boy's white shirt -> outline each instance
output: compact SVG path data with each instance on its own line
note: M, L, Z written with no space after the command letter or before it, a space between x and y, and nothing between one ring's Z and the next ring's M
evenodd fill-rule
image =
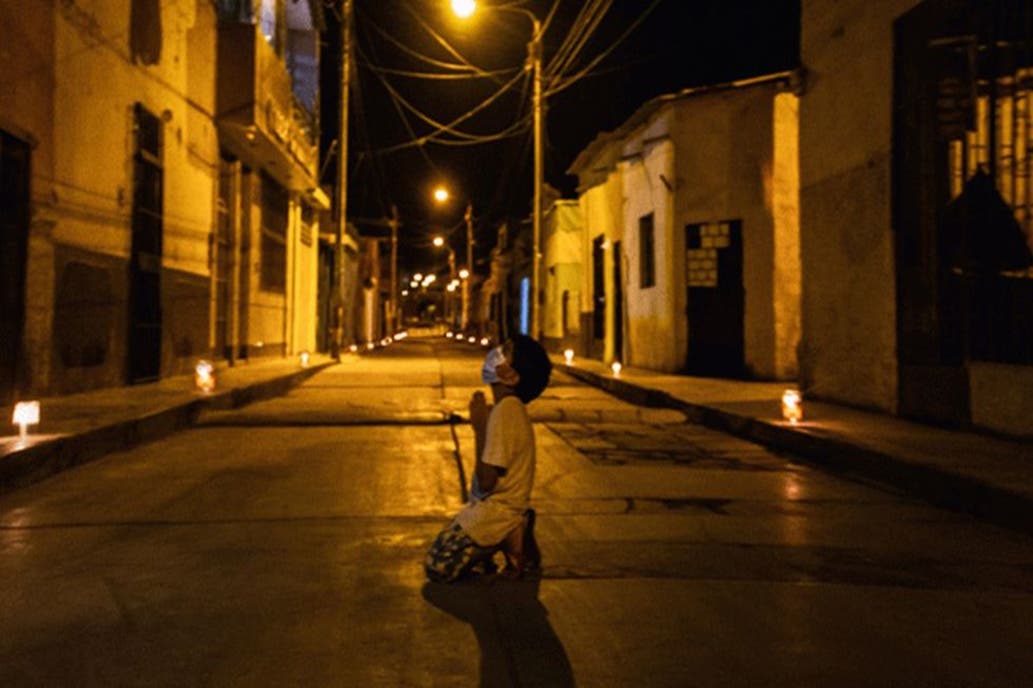
M479 546L492 546L502 541L520 522L529 504L534 478L536 458L534 431L525 406L516 396L502 398L493 408L488 419L482 460L488 464L505 469L505 475L500 475L492 492L484 499L473 498L456 516L456 521Z

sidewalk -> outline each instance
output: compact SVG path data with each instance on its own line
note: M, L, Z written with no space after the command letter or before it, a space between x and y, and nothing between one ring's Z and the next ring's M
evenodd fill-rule
M211 394L195 390L193 375L173 376L154 383L119 387L41 399L41 425L31 427L26 443L19 442L18 429L10 424L11 406L2 406L5 418L0 418L5 435L0 435L0 493L35 482L60 471L106 454L159 438L190 425L202 410L235 408L257 400L280 395L320 370L335 364L332 358L315 354L305 369L295 357L244 363L231 367L223 365L215 369L216 387Z
M639 405L677 409L685 414L689 420L787 452L832 471L883 483L945 508L966 512L1009 528L1033 534L1033 443L934 427L887 415L804 398L804 420L795 426L781 420L781 393L792 384L691 377L625 367L617 378L601 362L579 358L569 367L560 356L553 356L555 369Z

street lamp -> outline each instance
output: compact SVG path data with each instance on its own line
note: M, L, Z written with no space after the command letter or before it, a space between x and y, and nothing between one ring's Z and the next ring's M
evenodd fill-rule
M468 202L464 214L464 219L466 231L466 267L460 271L460 278L464 281L462 287L461 324L462 329L467 329L470 318L471 287L467 278L473 273L473 246L472 203ZM448 189L440 185L434 192L434 198L437 203L442 204L449 200L450 196Z
M523 15L531 21L532 30L531 39L528 45L528 63L532 71L533 79L532 97L534 144L533 201L532 215L533 237L530 335L537 339L540 333L538 299L540 276L540 246L542 211L543 164L544 160L543 146L542 45L542 35L541 23L535 14L526 8L510 5L501 5L491 8L500 11L516 12ZM476 8L475 0L451 0L453 13L460 18L466 18L472 15Z
M432 242L435 247L445 247L448 252L450 286L447 290L449 293L454 292L455 288L454 284L456 280L455 251L446 242L444 238L440 236L434 236ZM454 325L454 314L448 313L451 309L446 308L446 317L450 320L450 325Z

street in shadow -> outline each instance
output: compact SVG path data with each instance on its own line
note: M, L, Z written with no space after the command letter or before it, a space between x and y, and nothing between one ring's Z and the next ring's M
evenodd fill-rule
M571 687L575 685L571 666L565 650L548 619L548 612L538 599L539 579L518 581L482 579L470 582L450 585L427 582L421 593L429 603L471 626L477 639L480 651L480 687L527 686Z

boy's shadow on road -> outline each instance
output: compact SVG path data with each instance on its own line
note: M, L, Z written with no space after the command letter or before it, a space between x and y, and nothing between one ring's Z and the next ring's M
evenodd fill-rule
M516 581L483 581L450 585L427 582L422 589L423 598L431 604L472 626L480 649L480 687L512 686L540 686L571 687L575 685L571 666L565 650L548 619L548 612L538 599L539 579Z

